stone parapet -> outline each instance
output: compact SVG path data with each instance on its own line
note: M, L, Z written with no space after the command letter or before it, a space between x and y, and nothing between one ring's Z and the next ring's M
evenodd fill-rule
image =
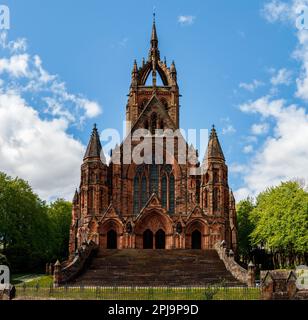
M65 263L61 264L56 263L54 269L55 269L54 274L54 285L57 286L64 284L75 279L80 273L83 269L86 263L97 249L98 248L97 244L92 241L89 241L81 246L76 253L76 255L72 262L67 265Z
M228 255L228 252L226 247L225 247L223 243L215 243L214 248L217 252L220 258L224 263L226 267L226 268L233 276L235 278L239 281L250 286L251 286L249 279L249 275L247 270L242 267L235 261L234 256L231 251Z

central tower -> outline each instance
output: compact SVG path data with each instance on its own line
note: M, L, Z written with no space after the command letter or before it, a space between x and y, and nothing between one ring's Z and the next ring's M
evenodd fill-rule
M147 61L143 58L142 64L139 68L135 59L132 73L130 91L126 111L126 119L130 124L133 129L136 125L137 121L152 105L159 105L158 114L154 113L151 119L143 121L136 127L154 130L155 129L162 129L166 128L175 129L179 129L179 90L177 82L177 73L174 60L168 68L166 58L163 62L160 58L160 52L158 46L158 39L154 15L149 53ZM171 121L165 121L165 113L167 113ZM160 81L158 81L160 76Z

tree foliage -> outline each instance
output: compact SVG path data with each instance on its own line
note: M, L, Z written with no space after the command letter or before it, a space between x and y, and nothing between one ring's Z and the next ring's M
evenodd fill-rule
M62 200L57 201L49 206L37 196L27 182L18 178L14 179L0 172L0 250L9 260L13 271L18 271L35 270L41 268L49 259L64 258L66 252L63 248L68 238L69 228L67 218L71 213L71 208L70 204Z
M52 260L57 260L55 259L63 260L68 257L69 232L71 221L72 204L62 199L58 199L53 203L50 204L48 208L48 214L50 221L50 226L52 230L52 235L53 235L51 244L53 253Z
M308 252L308 195L298 182L286 182L277 187L270 188L263 192L257 197L256 206L251 213L250 218L252 223L255 227L250 236L251 244L255 246L261 246L273 253L275 261L273 265L280 266L293 265L295 260L305 257Z
M252 249L250 238L249 238L254 228L254 226L251 220L250 215L254 208L253 200L252 198L248 198L245 200L240 201L237 205L237 211L238 233L238 244L239 254L243 262L247 263L249 259L250 253Z

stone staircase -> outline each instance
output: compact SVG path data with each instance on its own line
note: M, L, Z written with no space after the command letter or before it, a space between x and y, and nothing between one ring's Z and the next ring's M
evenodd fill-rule
M139 250L135 249L119 250L104 250L100 249L82 274L70 284L72 285L97 286L199 286L219 284L226 286L244 286L240 282L235 279L227 269L215 250Z

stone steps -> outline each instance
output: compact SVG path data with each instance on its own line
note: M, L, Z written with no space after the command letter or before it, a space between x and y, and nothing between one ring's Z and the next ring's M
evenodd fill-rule
M195 286L220 284L224 279L224 286L242 286L226 269L224 264L219 258L218 253L214 250L137 250L133 249L121 250L102 250L102 248L92 260L87 270L73 282L77 285L101 286Z

